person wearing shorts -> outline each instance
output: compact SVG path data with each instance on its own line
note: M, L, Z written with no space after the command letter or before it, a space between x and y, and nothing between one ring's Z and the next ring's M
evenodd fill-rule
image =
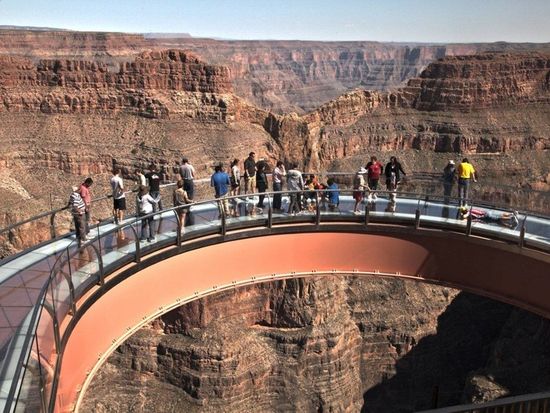
M255 153L250 151L249 157L244 161L244 168L245 190L245 194L249 193L254 193L256 186L256 168Z
M113 176L110 181L111 186L112 190L113 202L113 212L115 223L118 224L122 222L124 213L126 209L126 199L124 191L124 186L122 177L120 176L121 172L121 168L116 168L113 172Z

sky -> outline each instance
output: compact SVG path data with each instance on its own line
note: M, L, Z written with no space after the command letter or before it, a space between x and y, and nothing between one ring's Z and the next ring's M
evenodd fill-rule
M38 26L90 31L111 31L140 33L155 32L188 33L195 37L212 37L230 39L322 40L329 41L357 40L423 42L550 42L550 0L194 0L0 0L0 25Z

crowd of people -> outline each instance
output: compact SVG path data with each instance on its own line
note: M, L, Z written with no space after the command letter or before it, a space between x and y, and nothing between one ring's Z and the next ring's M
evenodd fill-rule
M320 202L331 211L338 211L340 203L340 188L334 177L329 177L326 182L321 182L315 174L304 174L299 168L297 163L290 164L287 171L284 162L278 160L272 169L264 158L257 161L255 152L250 152L240 168L241 160L233 159L226 168L222 163L216 165L210 179L210 184L214 191L214 197L219 200L220 215L233 216L240 216L238 205L241 202L245 204L245 213L261 213L265 205L265 198L271 183L273 192L272 209L275 213L288 213L294 215L315 210L316 204ZM377 202L380 180L384 179L389 202L386 211L394 212L397 198L397 188L406 173L395 155L384 165L373 155L366 165L359 168L354 175L352 183L353 187L354 213L361 214L360 204ZM135 169L136 193L136 211L139 216L143 216L140 239L151 242L155 240L155 224L151 214L163 209L160 188L161 183L167 180L166 166L160 169L153 163L147 172L140 169ZM444 195L446 203L451 196L454 185L458 184L459 207L466 208L469 195L470 181L477 182L475 167L465 157L456 168L454 160L450 160L443 170L442 178ZM178 231L183 231L188 214L189 207L194 201L196 171L187 158L183 158L177 169L178 178L173 194L173 205L177 207L178 221ZM93 183L93 178L87 178L78 188L74 186L68 203L74 218L76 236L80 243L85 242L90 229L91 201L90 187ZM119 168L115 168L110 182L113 201L113 215L115 224L122 222L127 208L126 199L127 190ZM282 199L285 180L288 197L288 206L284 211Z

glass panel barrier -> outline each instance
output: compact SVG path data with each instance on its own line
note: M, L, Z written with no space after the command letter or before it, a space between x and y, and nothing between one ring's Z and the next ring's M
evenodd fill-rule
M214 201L209 202L203 202L195 204L191 204L189 211L186 216L186 222L183 231L187 234L215 231L219 230L221 226L220 214L218 206L218 202ZM229 200L227 200L228 208L229 206Z
M71 308L71 294L68 280L71 276L70 262L66 261L56 273L52 275L50 282L51 292L53 296L54 309L55 315L59 323L62 323L65 318L69 313Z
M35 336L37 353L37 358L40 362L40 367L41 383L43 387L43 394L45 405L49 405L50 399L51 387L57 360L56 331L56 326L51 314L47 309L43 308L41 312Z
M109 230L105 231L101 234L100 242L96 244L102 257L104 268L115 263L121 263L134 260L136 256L136 241L140 223L133 218L132 219L126 220L122 227L118 228L111 224Z
M36 335L32 344L32 350L26 365L22 367L22 372L23 376L20 390L15 408L15 412L28 413L33 413L43 411L42 389L42 370L38 358L38 351Z
M70 263L70 275L74 291L86 285L97 283L99 274L99 263L98 250L96 245L101 241L98 240L86 243L76 252L71 256Z
M550 220L531 215L520 215L520 220L519 231L524 227L525 234L525 238L524 240L526 244L537 248L542 248L548 250L548 246L550 245Z

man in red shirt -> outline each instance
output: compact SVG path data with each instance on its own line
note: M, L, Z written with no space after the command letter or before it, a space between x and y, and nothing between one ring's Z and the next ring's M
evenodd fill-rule
M82 198L85 204L85 231L87 235L90 232L89 225L91 214L91 204L92 200L91 196L90 187L93 183L93 179L89 176L80 186L79 191Z
M371 190L373 194L369 193L368 198L369 202L373 201L377 199L377 194L373 191L377 190L378 186L379 178L383 171L383 165L378 161L376 156L372 156L370 160L366 165L367 173L368 186Z

